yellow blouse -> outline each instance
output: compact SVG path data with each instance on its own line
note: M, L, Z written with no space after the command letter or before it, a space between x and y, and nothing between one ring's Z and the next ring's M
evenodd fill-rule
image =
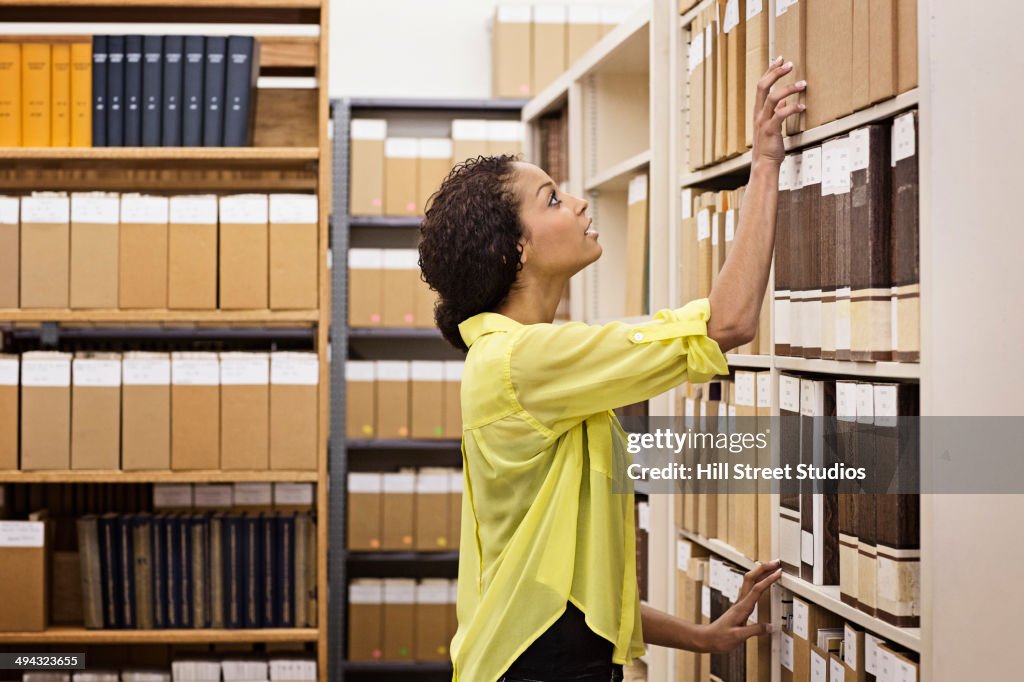
M464 491L457 596L458 629L451 646L455 682L492 682L563 613L567 600L584 612L591 630L614 643L613 662L626 664L644 652L636 577L633 494L612 494L612 476L622 477L627 461L624 431L610 409L652 398L687 380L700 383L729 370L717 342L707 337L708 299L698 299L677 310L662 310L643 324L610 323L599 327L581 323L524 325L497 313L482 313L463 322L458 329L469 348L462 383Z

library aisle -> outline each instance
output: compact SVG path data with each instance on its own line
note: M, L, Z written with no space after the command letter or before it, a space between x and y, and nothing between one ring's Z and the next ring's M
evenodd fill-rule
M1024 250L1013 192L1024 180L1015 51L1024 6L1004 0L977 5L927 0L397 0L7 0L0 9L0 682L479 682L580 679L668 682L946 682L1022 678L1015 655L1022 596L1024 473L1018 440L1024 420L1020 255ZM767 70L778 73L772 93L795 84L793 115L756 125Z

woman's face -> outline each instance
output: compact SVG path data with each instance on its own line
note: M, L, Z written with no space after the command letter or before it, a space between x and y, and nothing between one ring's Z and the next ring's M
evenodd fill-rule
M586 213L588 201L560 192L548 174L533 164L517 161L515 184L520 200L520 215L525 230L522 259L524 268L539 276L570 277L600 257L603 249L598 242L598 233L591 228L591 219Z

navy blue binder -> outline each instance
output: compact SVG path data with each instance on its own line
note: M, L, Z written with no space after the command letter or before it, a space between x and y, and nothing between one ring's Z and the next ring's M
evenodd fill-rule
M227 43L227 38L220 36L211 36L206 38L206 60L204 76L203 146L214 147L222 146L224 142L223 134L224 112L225 74L226 69L225 58Z
M141 125L143 106L142 101L143 39L141 35L130 35L125 37L124 98L124 145L134 147L141 146Z
M124 120L125 54L125 36L111 35L108 38L107 93L107 145L113 147L119 147L124 146Z
M182 129L183 133L183 146L194 147L203 145L203 98L205 50L205 38L201 36L186 36L184 44L183 111Z
M107 115L106 106L108 46L107 36L101 35L93 36L92 95L93 106L92 117L92 147L107 147Z
M169 147L177 147L182 145L182 120L183 52L184 40L183 36L165 36L163 53L164 61L163 86L162 138L162 146Z

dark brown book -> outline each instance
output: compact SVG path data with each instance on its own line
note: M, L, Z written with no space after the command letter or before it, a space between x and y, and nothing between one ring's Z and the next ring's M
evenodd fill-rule
M210 518L209 531L209 574L210 628L225 628L224 587L224 566L223 529L224 513L217 513Z
M837 278L837 212L838 196L836 192L842 170L842 151L845 144L845 138L826 142L822 147L822 177L819 213L820 310L819 332L821 352L820 357L827 359L836 359L836 300Z
M821 356L821 256L821 189L822 147L814 147L803 151L801 174L802 179L800 215L801 253L801 297L799 317L802 327L799 336L803 358L817 358Z
M795 179L790 200L790 238L789 249L791 266L788 279L790 294L789 319L790 341L789 355L795 357L803 357L802 323L803 303L806 276L805 269L806 248L804 236L803 210L805 195L803 188L803 154L798 152L795 156Z
M135 605L137 626L142 629L150 629L154 627L153 567L152 536L152 518L150 514L146 513L134 516L132 529L133 537L134 564L133 568Z
M836 326L835 331L836 360L852 360L851 343L851 279L852 227L851 220L852 196L851 167L852 141L848 137L842 139L842 147L839 152L840 159L834 186L836 236L835 243Z
M794 475L800 462L801 450L800 381L798 377L782 373L780 377L779 389L780 421L779 447L780 465L790 467L791 478L782 481L779 493L779 553L783 570L787 573L799 576L801 565L801 500L799 484Z
M97 517L92 514L76 519L78 546L81 568L84 624L86 628L97 629L104 627L104 606Z
M858 554L856 506L858 485L855 481L845 479L840 482L838 498L840 571L839 578L841 601L856 608L857 590L857 558ZM855 467L854 442L857 416L856 407L856 383L848 381L836 381L836 461L848 468Z
M896 118L893 123L892 136L892 222L891 234L892 278L896 325L893 359L906 362L920 362L920 312L919 235L919 174L916 150L917 111L912 111Z
M792 249L791 245L792 225L792 198L796 172L796 155L789 155L785 159L780 170L776 223L776 234L774 260L774 295L772 316L774 327L774 354L781 356L790 355L790 274L792 267Z
M851 132L851 178L852 182L850 271L852 324L851 341L851 356L855 361L891 360L891 326L890 227L891 208L888 128L881 125L872 125Z
M876 513L877 495L868 488L855 496L855 512L858 543L858 581L857 606L861 611L874 616L876 611L877 546L876 541ZM854 437L855 466L863 468L868 472L874 472L876 465L873 386L869 383L857 383L856 390L857 426Z
M920 461L917 433L918 389L917 384L875 384L874 391L876 450L876 470L883 484L888 483L885 494L879 494L876 499L876 539L878 570L876 609L878 617L887 622L902 627L920 627L920 496L907 491L916 490Z

